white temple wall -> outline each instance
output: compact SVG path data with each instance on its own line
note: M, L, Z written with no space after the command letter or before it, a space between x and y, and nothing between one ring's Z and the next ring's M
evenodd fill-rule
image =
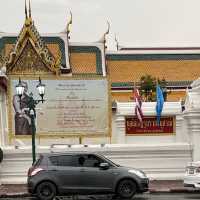
M82 145L75 145L69 148L67 146L62 149L53 149L61 152L74 150L99 151L110 158L114 161L125 166L128 166L144 170L150 178L155 179L167 180L182 179L183 177L186 165L193 159L195 160L199 159L200 151L200 128L199 124L200 115L196 112L182 113L180 102L167 102L165 103L162 115L165 116L176 116L176 130L174 135L159 135L127 136L125 133L125 116L129 115L134 115L134 103L132 102L126 103L118 103L118 109L112 113L112 138L107 137L91 138L82 138L82 144L88 144L89 148ZM18 140L14 140L14 145L9 147L3 147L4 155L4 160L0 165L1 169L0 178L0 182L5 183L25 183L27 171L31 164L31 139ZM51 150L50 144L79 144L79 137L74 138L67 138L47 139L41 138L36 140L36 152L39 153L50 152ZM155 102L143 102L144 115L149 116L155 116ZM1 114L6 114L6 106L5 95L0 103ZM3 116L3 127L1 124L1 129L5 131L3 134L8 135L7 128L7 117ZM92 145L95 144L106 144L104 147ZM18 146L16 149L14 146Z
M176 120L175 121L175 133L170 135L152 135L144 134L140 136L136 135L132 135L130 136L126 135L125 126L125 117L128 116L133 116L135 115L134 110L135 104L134 102L120 103L118 101L117 105L116 120L115 119L116 125L116 127L117 143L134 144L155 144L153 145L164 143L174 143L187 142L186 132L183 129L183 120L180 102L165 102L162 114L162 116L174 116ZM156 102L144 102L143 105L142 109L145 116L156 116L155 108L156 106Z
M188 132L184 135L186 135L191 148L192 154L192 160L195 161L199 161L200 159L200 77L191 84L191 89L188 89L185 103L185 110L183 114L185 130Z

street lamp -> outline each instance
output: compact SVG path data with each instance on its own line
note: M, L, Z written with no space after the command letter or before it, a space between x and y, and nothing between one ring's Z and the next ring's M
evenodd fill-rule
M27 109L31 117L31 121L32 137L32 157L33 163L34 163L36 159L35 144L36 127L35 124L36 113L35 108L38 103L41 102L43 103L45 101L44 99L45 89L45 85L41 83L41 79L39 76L39 83L36 87L38 90L39 96L40 94L41 99L37 100L33 98L33 93L30 93L30 97L27 105ZM18 97L19 95L20 101L20 105L21 103L21 98L24 92L25 87L24 86L22 83L21 79L19 77L19 81L17 85L16 86L16 90Z

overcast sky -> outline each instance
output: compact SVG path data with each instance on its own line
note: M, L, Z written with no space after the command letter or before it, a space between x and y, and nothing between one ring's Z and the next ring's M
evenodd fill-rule
M115 49L114 40L114 35L116 34L120 45L125 46L137 47L178 46L200 46L200 0L32 0L32 15L39 32L42 33L50 33L59 32L63 30L66 24L67 16L69 19L69 11L71 10L73 14L73 22L71 36L71 41L76 42L91 42L96 41L100 38L107 28L106 20L108 20L112 26L108 38L108 49ZM0 31L6 32L19 33L20 30L24 22L24 0L0 0Z

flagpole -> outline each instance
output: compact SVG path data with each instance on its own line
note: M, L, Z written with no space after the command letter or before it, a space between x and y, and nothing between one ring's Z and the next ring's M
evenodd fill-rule
M134 80L134 87L133 94L134 96L133 101L135 102L135 106L134 111L135 109L135 114L136 118L140 121L141 127L143 127L143 123L142 122L143 118L142 105L142 101L139 91L136 87L136 83Z

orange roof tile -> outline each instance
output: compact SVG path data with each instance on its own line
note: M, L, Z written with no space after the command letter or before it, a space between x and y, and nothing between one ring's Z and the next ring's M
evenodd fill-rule
M160 79L164 78L168 81L174 81L193 80L197 79L200 75L200 60L159 60L157 61L153 60L154 61L146 60L139 61L131 60L116 60L118 61L113 60L109 60L108 63L108 70L111 78L111 82L128 82L139 81L141 77L142 76L146 74L152 75L153 77L160 78Z
M4 55L7 57L9 57L9 55L14 47L14 44L6 44L5 47Z
M167 97L167 101L179 101L181 99L185 99L186 95L186 91L173 91L170 93L168 93Z
M130 102L134 100L132 100L133 94L132 92L112 92L111 97L113 102L115 100L121 102ZM169 93L168 93L167 97L167 101L179 101L181 99L185 99L186 93L185 91L173 91Z
M95 73L96 75L96 54L94 53L71 53L70 56L70 60L72 71L72 73Z

